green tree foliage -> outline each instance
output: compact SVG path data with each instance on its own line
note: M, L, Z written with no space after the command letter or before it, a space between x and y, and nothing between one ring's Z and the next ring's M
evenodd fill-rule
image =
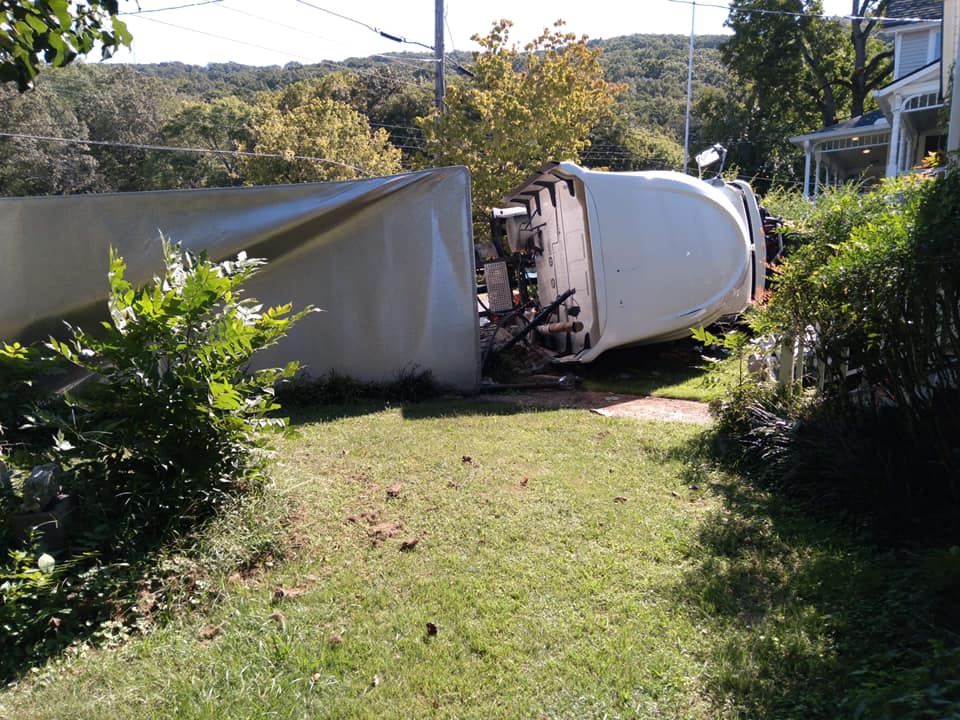
M110 322L93 334L74 327L68 341L50 340L51 348L65 360L93 377L67 398L69 413L63 417L47 413L40 418L58 429L68 441L57 444L83 495L86 514L109 520L124 541L166 533L168 523L206 516L227 497L258 482L264 442L259 430L282 427L283 421L274 417L273 385L297 372L296 362L283 369L247 370L254 352L273 345L311 308L293 314L289 305L265 309L253 299L243 298L240 288L264 263L241 254L236 260L214 263L165 245L165 272L150 286L137 290L125 279L123 258L110 258Z
M79 56L89 54L99 45L102 57L110 57L120 46L129 46L131 38L125 24L118 18L119 0L0 0L0 82L14 82L21 92L28 89L44 63L57 67L67 65Z
M433 105L433 84L429 72L408 62L423 56L400 54L405 63L391 63L380 58L353 58L332 73L329 64L253 67L230 62L200 67L171 62L152 65L73 65L44 72L36 79L34 91L20 95L12 84L0 89L0 132L127 144L182 146L230 151L239 145L254 148L253 120L260 93L280 93L300 82L314 83L313 95L294 92L283 113L292 113L294 103L316 97L339 102L366 118L372 130L385 129L392 145L400 150L402 167L421 165L425 139L417 118L429 116ZM679 167L677 144L684 127L687 37L635 35L588 43L591 50L604 50L599 59L605 80L627 86L614 107L588 131L591 145L580 159L591 166L618 169L650 169L664 166ZM180 153L101 145L0 138L0 196L221 186L243 183L246 166L227 154ZM698 37L695 62L695 95L711 92L727 74L719 60L719 36ZM704 129L695 114L693 126L694 147L700 138L704 146L727 137L728 125ZM451 86L475 87L475 80L450 78ZM470 64L466 53L454 53L458 63Z
M118 620L118 607L135 605L151 553L173 541L183 541L218 511L263 486L270 430L282 430L286 423L276 415L275 385L294 376L298 365L250 372L253 354L280 341L290 327L313 309L293 312L289 305L267 308L242 295L240 286L262 267L264 262L242 256L218 264L164 245L165 269L148 287L136 289L125 279L123 258L110 258L110 321L91 333L72 327L66 340L51 339L44 349L0 343L0 369L10 372L0 376L0 399L5 400L4 415L33 426L34 433L0 437L3 458L21 476L40 455L58 461L83 523L72 545L87 552L55 565L29 542L0 533L0 640L5 650L0 660L0 677L7 681L28 661L35 662L79 636L91 633L102 619ZM42 374L67 368L87 372L87 379L64 394L36 385ZM136 613L125 613L124 622L136 620Z
M483 219L506 192L548 160L579 160L581 152L589 145L589 132L611 114L619 87L604 80L599 60L601 50L588 48L585 38L548 30L521 49L509 41L510 20L500 20L486 37L473 36L483 49L476 56L472 69L475 78L448 87L445 113L438 118L426 116L418 121L426 139L424 162L439 165L466 165L471 171L475 227L478 233L484 232Z
M671 137L659 129L645 129L641 127L633 127L628 124L629 120L621 115L608 117L590 132L590 145L582 152L581 161L585 166L595 168L604 168L615 171L666 170L681 170L683 156L683 147Z
M180 145L198 150L209 150L211 154L189 153L168 153L158 157L158 185L167 188L223 187L240 184L242 178L235 150L253 144L253 135L250 127L254 116L254 107L234 96L227 96L207 102L187 102L164 122L159 132L161 138L170 145Z
M591 42L591 46L604 49L601 59L607 81L626 85L626 92L619 98L617 114L629 119L630 125L648 131L658 131L677 141L682 141L685 132L689 37L677 35L632 35ZM719 48L725 36L697 36L695 41L693 90L695 99L705 90L723 85L728 74L720 59ZM699 118L693 117L692 136L698 137ZM716 138L702 137L705 145L716 143Z
M328 97L329 88L323 80L298 83L280 92L263 95L256 103L252 151L266 156L278 154L282 157L245 157L240 160L242 171L248 182L259 184L345 180L371 175L387 175L401 171L400 150L390 144L388 134L383 128L372 131L366 118L346 104Z
M834 124L843 117L856 116L869 109L870 93L887 81L892 70L892 49L876 38L877 25L888 4L887 0L852 0L851 13L870 19L848 22L817 17L823 13L822 0L733 0L727 24L735 33L721 46L721 55L732 76L726 89L704 95L697 105L697 115L705 119L706 131L731 148L731 161L748 171L783 180L796 176L800 152L788 144L789 136Z
M20 94L11 86L0 86L0 131L29 137L0 138L0 195L21 196L90 192L98 189L98 164L89 146L34 139L41 137L60 137L84 139L88 137L86 126L77 115L70 99L60 93L49 83L39 83L34 91Z

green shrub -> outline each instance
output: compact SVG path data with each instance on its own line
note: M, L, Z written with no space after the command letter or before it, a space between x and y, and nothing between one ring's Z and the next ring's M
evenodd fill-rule
M52 359L38 349L3 344L0 362L14 369L0 389L11 402L4 416L32 426L32 435L19 437L11 463L23 473L34 458L55 459L64 469L65 484L78 503L84 530L72 543L73 557L56 564L56 582L47 571L45 556L38 566L37 542L8 541L7 560L0 563L0 678L7 679L77 638L98 632L105 637L127 630L115 620L136 621L134 595L147 579L158 580L154 565L171 547L171 540L184 549L195 543L203 522L221 511L240 519L244 498L262 496L264 462L269 450L264 431L284 429L285 421L276 416L275 385L295 376L297 362L280 369L249 371L252 354L279 341L293 324L313 309L293 313L289 305L265 309L254 300L242 297L241 287L264 263L241 255L234 261L214 263L164 243L165 272L146 288L136 290L124 277L124 260L110 255L110 320L94 333L71 327L68 340L51 339ZM38 390L35 380L42 371L69 365L88 374L87 380L65 393ZM270 531L247 533L246 542L262 548L270 544ZM113 629L96 630L106 620ZM245 555L236 548L229 557Z
M252 354L277 342L310 308L291 315L290 305L266 309L241 295L240 288L264 263L241 255L237 260L214 263L164 244L165 272L148 287L137 291L125 280L123 259L110 256L110 319L96 335L74 327L67 341L51 340L50 346L66 360L91 374L89 380L67 396L70 417L51 418L64 439L58 444L63 462L69 465L87 515L97 524L110 526L104 538L112 549L120 542L161 536L170 529L204 518L230 496L258 482L265 453L264 430L283 428L285 421L272 415L279 407L274 400L274 385L295 375L298 365L248 372Z
M917 177L889 180L862 197L849 189L831 192L806 211L801 226L804 240L782 264L768 303L748 316L752 332L786 339L807 335L806 349L814 354L819 377L802 392L792 387L778 393L756 389L741 389L720 408L721 424L747 461L766 475L816 489L816 496L841 503L844 509L881 518L884 526L898 537L924 535L933 541L960 537L960 295L960 173L953 171L937 178Z

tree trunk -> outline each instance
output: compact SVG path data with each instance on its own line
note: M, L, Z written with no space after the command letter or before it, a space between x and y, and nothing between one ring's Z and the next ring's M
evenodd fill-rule
M868 71L867 50L868 41L878 22L877 19L864 20L858 19L870 13L876 18L884 16L890 0L852 0L851 40L854 50L854 64L850 78L851 98L851 117L863 115L865 103L871 91L881 84L890 68L886 67L883 73L871 77ZM892 52L880 54L892 57ZM876 57L870 65L876 67Z

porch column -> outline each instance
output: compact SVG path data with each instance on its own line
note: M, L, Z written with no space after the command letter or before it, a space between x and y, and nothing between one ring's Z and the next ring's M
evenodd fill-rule
M815 180L814 195L816 196L820 195L821 181L822 153L816 152L816 157Z
M806 200L810 198L810 185L811 173L812 151L812 144L810 140L804 140L805 160L804 181L803 190L803 196Z
M958 34L960 30L960 4L954 0L945 2L944 7L943 37L946 54L941 60L944 73L941 82L942 92L946 94L948 89L952 91L952 97L943 98L950 105L950 114L947 139L947 151L951 154L950 159L955 165L960 159L957 155L953 154L960 150L960 91L958 87L960 79L953 80L953 88L949 88L947 79L951 74L956 78L960 72L960 38ZM951 47L954 53L948 52Z
M902 104L900 96L896 95L894 98L893 109L893 116L889 149L888 154L888 161L885 174L888 177L894 177L900 174L899 160L901 153L902 113Z

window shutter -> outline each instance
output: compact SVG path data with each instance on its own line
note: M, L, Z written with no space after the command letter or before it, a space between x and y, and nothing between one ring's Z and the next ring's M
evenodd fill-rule
M929 35L925 33L906 33L901 37L900 53L898 61L898 68L897 79L905 76L928 64Z

